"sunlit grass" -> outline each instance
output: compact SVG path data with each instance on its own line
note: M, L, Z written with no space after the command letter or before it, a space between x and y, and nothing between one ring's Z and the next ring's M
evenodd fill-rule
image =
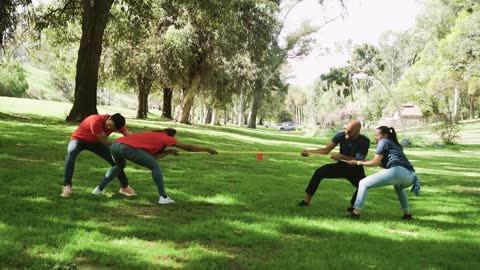
M480 221L479 146L461 146L461 150L409 148L405 150L416 168L422 184L421 197L414 197L407 191L414 219L406 222L400 219L402 214L393 187L384 187L371 190L360 221L354 222L344 217L344 210L354 189L346 180L323 180L309 208L299 208L295 205L303 198L305 186L316 168L332 160L327 156L302 157L297 153L304 147L319 147L330 138L309 138L267 130L254 131L233 127L186 126L162 121L129 120L129 129L135 132L173 126L178 129L178 139L183 142L212 146L219 150L219 155L185 153L159 160L164 174L167 193L177 202L172 205L158 206L158 195L149 171L130 162L126 169L131 185L138 192L138 197L128 198L118 194L119 182L115 179L108 185L102 198L89 194L102 179L110 164L85 151L78 157L74 179L74 196L68 200L59 197L63 179L63 163L69 138L75 127L55 117L39 118L32 114L27 118L0 118L0 203L2 210L0 217L0 268L11 269L479 269L480 263L477 252L480 248ZM256 152L265 152L263 161L256 161ZM367 175L376 172L381 168L367 168ZM245 151L253 153L231 153L231 151Z

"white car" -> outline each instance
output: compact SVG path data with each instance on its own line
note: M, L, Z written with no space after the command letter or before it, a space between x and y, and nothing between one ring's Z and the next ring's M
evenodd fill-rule
M285 131L294 130L295 128L295 126L293 122L280 122L282 123L278 123L275 128L277 130L281 130Z

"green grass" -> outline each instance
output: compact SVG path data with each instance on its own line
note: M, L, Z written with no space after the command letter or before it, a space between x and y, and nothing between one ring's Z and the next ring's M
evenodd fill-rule
M167 192L177 203L159 207L157 192L148 170L128 163L126 173L139 196L129 199L118 194L119 183L116 179L108 186L104 197L95 197L89 193L99 183L109 166L91 153L83 151L77 160L74 178L74 197L67 199L59 197L63 179L63 164L70 135L76 126L64 122L62 113L54 114L51 102L45 108L41 103L30 101L30 107L43 117L36 116L26 108L11 109L0 98L0 203L2 210L0 217L0 268L5 269L480 269L479 251L480 247L480 192L479 177L480 147L476 145L462 146L459 150L411 148L406 153L416 168L422 183L422 197L408 196L415 219L406 223L399 218L402 213L392 187L377 188L370 192L359 223L344 218L343 212L354 188L345 180L324 180L309 208L298 208L294 205L303 198L305 185L316 168L331 161L327 157L317 156L306 158L295 155L265 155L265 161L257 162L254 154L185 154L159 160L164 174ZM128 119L129 129L135 132L171 126L178 128L178 140L190 143L213 146L220 151L287 151L298 152L305 147L312 148L324 144L329 138L314 139L270 130L252 130L230 127L187 126L156 120L143 121ZM368 168L367 175L376 172L378 168ZM116 110L104 107L100 110ZM127 116L135 113L126 111Z
M27 91L27 96L37 99L43 99L61 101L66 99L57 91L56 91L51 80L51 76L50 72L44 69L39 68L33 65L25 63L22 67L26 70L27 76L27 80L29 87Z

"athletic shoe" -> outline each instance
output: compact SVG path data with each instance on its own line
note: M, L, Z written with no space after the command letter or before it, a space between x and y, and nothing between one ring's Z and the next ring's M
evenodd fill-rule
M412 219L412 215L410 214L404 214L402 218L404 220L411 220Z
M119 193L124 195L128 197L135 196L137 195L133 189L129 186L125 187L127 188L120 188Z
M350 216L353 211L354 208L352 207L350 207L345 210L345 214L348 216Z
M308 203L303 200L296 205L299 207L308 207L309 205L309 203Z
M359 220L360 218L360 214L356 214L352 211L350 214L350 218L353 220Z
M94 195L101 195L99 196L103 195L103 192L99 189L98 185L91 193Z
M175 201L171 199L171 198L167 196L168 197L164 197L160 196L159 203L160 204L164 205L165 204L170 204L175 202Z
M65 198L69 197L73 194L73 190L71 186L72 185L66 185L65 187L64 185L62 192L60 196Z

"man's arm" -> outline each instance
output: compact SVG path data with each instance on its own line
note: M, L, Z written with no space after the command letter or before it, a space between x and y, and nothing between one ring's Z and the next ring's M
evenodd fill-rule
M164 157L170 154L177 155L178 155L178 151L177 150L170 149L157 153L158 154L154 155L155 159L159 159Z
M327 145L326 147L313 150L308 150L306 149L301 152L301 155L306 157L310 155L311 154L320 154L324 155L328 154L332 150L335 148L336 144L331 141Z
M218 154L218 153L215 149L206 147L185 144L177 141L175 145L174 146L182 149L187 151L194 152L207 152L211 154L211 155Z
M351 165L356 165L371 166L375 167L381 165L381 161L383 157L383 155L381 154L375 154L374 159L370 160L358 161L360 160L350 160L346 163L348 163Z
M339 153L338 154L334 154L330 157L333 159L338 161L339 160L358 160L354 157L347 156Z
M121 133L125 136L128 136L132 134L127 130L127 131Z
M112 143L108 138L104 132L97 134L95 134L95 137L103 144L107 146L110 146Z

